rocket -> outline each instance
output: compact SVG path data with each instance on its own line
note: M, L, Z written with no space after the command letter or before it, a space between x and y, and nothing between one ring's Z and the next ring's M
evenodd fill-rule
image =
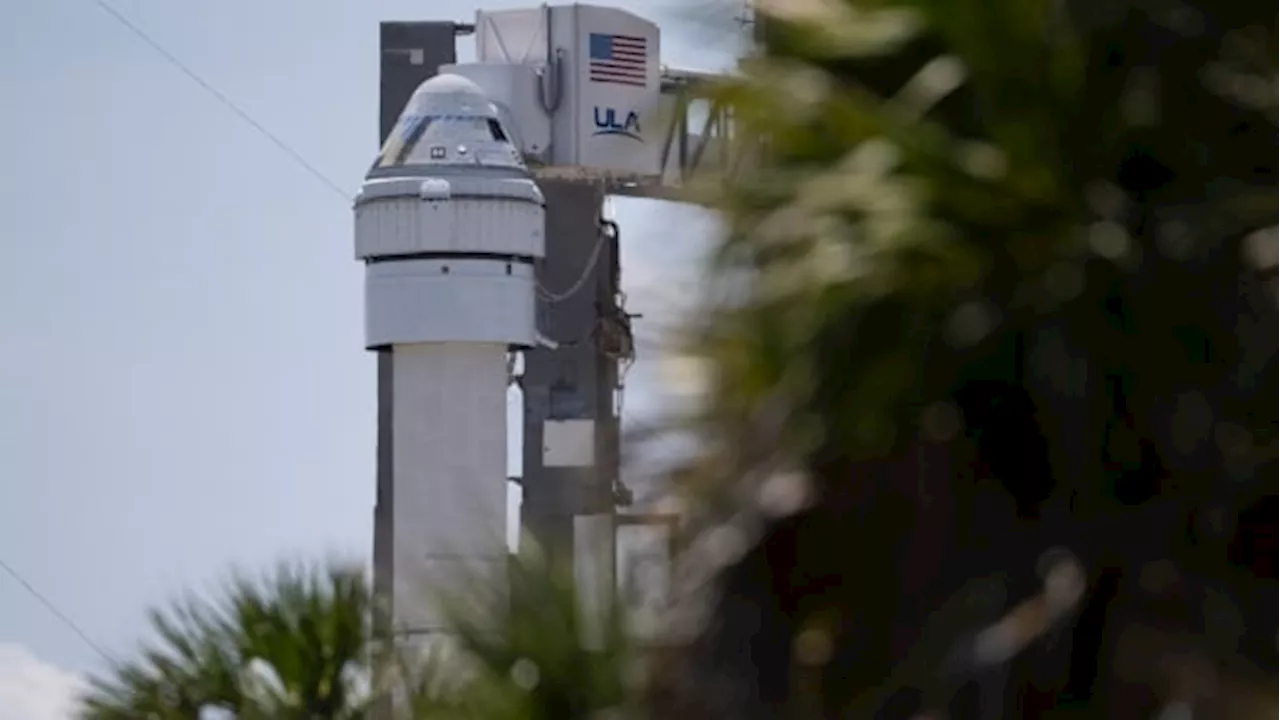
M390 351L391 482L380 484L378 529L387 547L382 564L375 560L375 584L384 590L393 631L401 643L447 633L447 620L438 602L439 594L465 592L470 583L483 582L493 597L504 597L508 558L506 542L507 446L506 406L509 352L537 344L535 262L544 256L544 200L499 109L472 80L443 73L427 80L415 91L373 163L354 202L355 256L365 264L365 345L368 350Z

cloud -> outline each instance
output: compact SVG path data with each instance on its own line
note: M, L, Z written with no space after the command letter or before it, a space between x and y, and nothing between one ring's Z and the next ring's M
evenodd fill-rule
M75 716L78 695L85 687L84 680L76 674L62 669L39 659L22 645L11 643L0 643L0 720L72 720Z

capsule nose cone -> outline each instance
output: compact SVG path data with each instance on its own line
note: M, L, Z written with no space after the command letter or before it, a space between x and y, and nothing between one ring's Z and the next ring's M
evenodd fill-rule
M482 89L470 79L454 74L440 74L429 78L420 84L413 94L413 98L417 99L421 97L447 95L470 96L487 105L488 99Z
M496 116L496 109L491 100L477 84L468 78L452 74L444 74L431 77L419 85L406 105L404 112L408 114L426 115L457 114Z
M395 128L385 142L367 177L384 176L400 167L410 174L429 172L460 172L462 168L484 168L525 175L527 171L508 127L504 125L498 107L474 81L460 75L444 74L429 78L419 85L406 105Z

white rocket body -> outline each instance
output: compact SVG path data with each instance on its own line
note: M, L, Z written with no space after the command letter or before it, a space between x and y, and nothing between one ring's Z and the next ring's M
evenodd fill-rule
M391 350L392 390L390 582L383 576L377 584L389 589L391 623L397 636L427 638L448 629L437 596L465 592L470 584L483 579L489 592L505 595L508 550L505 542L507 455L506 402L509 349L536 344L534 261L544 255L544 202L494 104L470 81L454 75L438 75L424 82L413 95L374 164L355 203L355 246L357 258L365 262L366 347Z

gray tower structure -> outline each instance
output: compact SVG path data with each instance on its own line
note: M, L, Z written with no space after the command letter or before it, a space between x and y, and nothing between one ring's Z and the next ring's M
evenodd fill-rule
M547 255L539 275L542 291L539 303L539 329L557 345L527 352L520 382L524 396L524 437L521 525L557 560L572 561L574 515L610 514L620 500L619 467L620 420L616 410L620 363L631 357L632 347L629 320L618 302L620 277L617 226L600 218L605 189L601 185L546 179L540 183L546 200ZM591 464L576 466L553 457L547 436L559 427L589 423L593 430Z

